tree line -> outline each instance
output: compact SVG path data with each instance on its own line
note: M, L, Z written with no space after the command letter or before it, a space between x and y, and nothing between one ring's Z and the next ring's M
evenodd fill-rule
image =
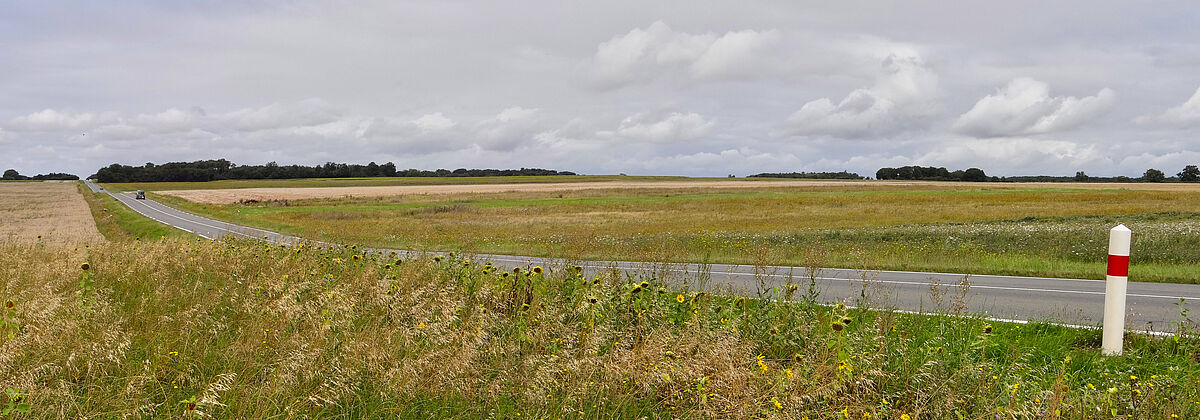
M971 168L964 170L949 171L946 167L937 167L905 166L898 168L881 168L876 173L876 179L883 180L924 180L947 181L959 181L976 182L999 181L996 177L989 178L984 171L978 168Z
M787 178L810 179L846 179L859 180L865 178L858 174L845 171L839 172L802 172L780 173L761 173L747 176L749 177L772 178Z
M1140 178L1134 178L1126 176L1104 177L1089 176L1083 171L1077 172L1075 176L1017 176L1005 177L987 176L983 170L976 168L971 168L964 170L950 171L943 167L936 167L906 166L898 168L880 168L876 174L876 179L885 180L925 180L948 181L987 182L1114 182L1118 183L1141 182L1200 182L1200 169L1195 165L1188 165L1172 177L1168 177L1163 171L1153 168L1146 170Z
M355 178L378 177L470 177L495 176L576 175L571 172L533 168L509 169L468 169L462 168L454 170L438 169L433 171L413 169L397 170L393 163L378 164L373 161L366 165L328 162L322 165L311 166L297 165L282 165L272 162L262 165L238 165L224 159L188 162L172 162L161 164L148 163L142 166L128 166L114 163L97 171L91 178L101 182L201 182L230 179L286 179L309 178Z
M77 180L80 178L75 175L64 173L56 173L40 174L32 176L24 176L14 169L9 169L4 171L2 176L0 176L0 180Z

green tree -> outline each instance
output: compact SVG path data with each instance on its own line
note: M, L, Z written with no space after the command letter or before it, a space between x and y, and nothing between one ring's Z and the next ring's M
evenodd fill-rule
M1151 169L1146 170L1142 178L1142 182L1163 182L1165 179L1165 175L1162 171L1155 169L1151 168Z
M1177 174L1180 181L1185 182L1196 182L1200 181L1200 168L1197 167L1197 165L1187 165L1182 171Z
M984 171L978 168L969 168L963 172L962 180L966 181L975 182L984 182L988 181L988 177Z
M1082 171L1079 171L1075 174L1074 179L1077 182L1086 182L1088 181L1090 177L1086 173Z
M24 176L23 176L18 173L15 169L9 169L5 171L4 170L3 175L0 179L5 180L24 180L29 178Z

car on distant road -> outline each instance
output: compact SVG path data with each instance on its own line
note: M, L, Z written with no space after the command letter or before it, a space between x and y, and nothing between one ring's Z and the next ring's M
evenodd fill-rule
M145 191L143 190L137 190L135 195L135 199L143 200L146 198L145 195Z

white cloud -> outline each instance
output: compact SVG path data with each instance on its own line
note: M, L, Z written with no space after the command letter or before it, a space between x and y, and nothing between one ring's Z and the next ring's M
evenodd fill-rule
M187 111L176 108L171 108L162 112L153 114L140 114L128 120L127 123L134 126L143 127L151 132L164 132L185 131L202 125L207 116L203 110L197 107Z
M980 167L991 174L1000 173L1012 175L1033 174L1046 174L1049 168L1059 168L1058 172L1062 172L1061 167L1066 169L1092 167L1111 162L1104 152L1093 145L1061 140L1048 140L1029 138L996 138L992 139L974 139L954 141L933 149L915 158L914 163L921 165L933 165L954 168Z
M785 124L784 133L796 135L825 135L850 138L865 137L903 130L919 124L938 110L936 99L939 94L938 77L918 55L904 55L890 54L883 60L881 70L873 87L854 90L836 104L830 98L822 98L808 102L790 116Z
M1178 106L1170 108L1160 115L1154 116L1143 116L1136 119L1137 123L1159 123L1172 126L1183 127L1188 127L1200 125L1200 88L1198 88L1192 96L1182 104Z
M449 129L455 127L457 124L452 120L446 117L440 112L435 112L437 113L426 114L410 122L423 131L437 131Z
M1029 78L1016 78L995 93L982 98L968 111L960 116L954 125L954 131L977 137L1000 137L1039 134L1063 131L1076 127L1099 116L1112 107L1115 101L1115 95L1111 89L1103 88L1096 95L1080 98L1069 96L1050 97L1048 84Z
M717 80L752 76L766 49L779 40L779 33L773 30L763 31L749 30L731 31L719 36L714 33L692 34L674 30L662 21L656 21L645 29L636 28L624 35L615 37L599 45L593 58L592 75L595 82L601 87L616 87L657 78L667 73L680 73L690 80Z
M654 142L667 142L697 139L709 134L715 125L715 121L706 119L697 113L686 113L674 112L662 118L656 118L644 113L635 114L622 120L616 132L622 136L633 139Z
M114 112L88 112L80 113L62 112L52 109L46 109L30 114L13 118L6 127L15 131L29 131L42 132L83 129L87 129L106 124L117 122L118 114Z
M524 108L517 106L519 107L513 107L507 108L498 113L494 119L499 122L514 122L527 119L534 115L537 111L537 109L530 109Z

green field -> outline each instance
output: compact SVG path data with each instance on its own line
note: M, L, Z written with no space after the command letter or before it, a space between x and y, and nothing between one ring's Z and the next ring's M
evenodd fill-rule
M929 183L913 186L849 183L845 185L780 188L765 186L749 189L691 188L666 190L632 189L547 192L424 195L372 198L321 199L225 205L191 203L171 196L155 196L172 205L222 220L274 230L311 239L386 248L498 253L607 260L611 259L791 265L1084 278L1103 278L1108 229L1122 222L1134 230L1132 280L1200 283L1200 192L1035 188L986 184L970 185Z
M377 259L350 249L328 251L245 242L164 240L114 242L90 247L0 244L0 299L5 302L0 330L0 409L18 409L5 418L531 418L980 419L1007 418L1196 418L1200 413L1200 340L1186 328L1178 338L1127 337L1124 357L1099 356L1100 332L1036 324L1006 324L959 316L952 308L924 316L816 305L801 292L782 291L762 300L700 293L679 288L671 279L632 278L608 273L586 278L571 266L506 270L450 258ZM956 290L943 291L946 303L962 299Z

